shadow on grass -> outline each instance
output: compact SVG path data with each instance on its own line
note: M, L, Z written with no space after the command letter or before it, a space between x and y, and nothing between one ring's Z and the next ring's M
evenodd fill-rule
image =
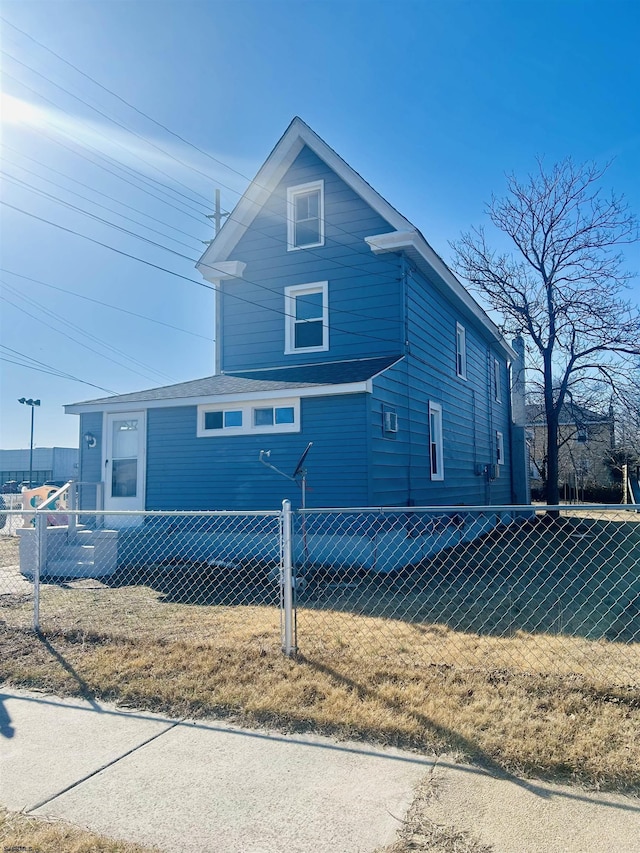
M631 643L640 642L640 524L570 518L549 523L538 521L498 528L479 539L444 550L430 558L386 575L344 565L336 544L336 563L298 565L298 603L308 609L386 618L417 625L444 625L455 631L486 636L509 637L520 631ZM100 582L111 589L144 586L156 592L160 604L185 604L197 606L279 606L279 564L257 559L218 559L213 555L206 561L175 559L121 566L115 575Z
M361 698L371 698L387 707L392 714L409 714L428 732L432 732L434 737L448 745L444 748L462 753L483 771L496 778L503 779L537 796L547 799L560 796L590 801L589 797L556 792L515 775L489 755L475 742L463 736L459 732L436 723L431 718L401 704L383 697L371 686L363 684L331 667L314 659L300 655L298 660L326 676L342 687L354 692ZM539 778L549 782L571 782L570 774L553 772L546 773L534 772ZM640 812L640 807L628 806L631 810ZM415 748L415 744L409 743L403 745ZM619 806L624 810L627 806Z

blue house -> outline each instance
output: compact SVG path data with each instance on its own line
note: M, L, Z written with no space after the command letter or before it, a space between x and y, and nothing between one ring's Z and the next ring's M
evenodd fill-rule
M525 455L522 350L515 350L417 229L395 209L298 117L294 119L196 267L215 290L215 375L183 383L68 405L65 411L80 415L80 480L104 484L104 509L152 510L277 509L285 497L300 506L299 488L259 462L261 451L270 451L270 462L290 474L309 441L307 506L317 507L492 505L528 502ZM91 497L86 493L83 508L91 508Z

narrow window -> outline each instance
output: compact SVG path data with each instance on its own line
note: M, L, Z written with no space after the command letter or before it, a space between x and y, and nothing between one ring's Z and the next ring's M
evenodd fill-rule
M497 430L496 435L496 461L497 465L504 465L504 444L503 433Z
M285 288L285 353L323 351L328 349L328 287L327 281L310 285L289 287Z
M496 402L501 402L501 368L500 363L498 359L494 359L493 368L493 382L494 398Z
M430 458L430 471L432 480L444 480L443 449L442 414L442 408L440 404L434 403L429 403L429 436Z
M288 188L287 197L288 251L324 245L324 181L319 181Z
M466 332L464 327L458 323L456 325L456 372L459 377L466 379L467 375L466 352Z

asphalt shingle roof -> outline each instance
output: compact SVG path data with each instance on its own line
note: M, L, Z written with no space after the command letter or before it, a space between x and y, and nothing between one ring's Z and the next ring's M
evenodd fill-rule
M316 386L345 384L365 381L386 369L401 358L396 355L390 356L278 368L269 368L223 374L171 385L125 394L83 401L73 405L92 405L104 403L133 403L234 394L249 395L254 392L265 391L291 390Z

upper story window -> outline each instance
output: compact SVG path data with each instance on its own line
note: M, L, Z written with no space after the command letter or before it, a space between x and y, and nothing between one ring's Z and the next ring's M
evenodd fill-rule
M442 405L431 402L429 404L429 432L430 466L431 480L444 480L443 445L442 412Z
M328 282L318 282L313 284L285 287L285 354L326 351L329 347L328 308Z
M212 437L282 432L300 432L300 398L285 399L235 402L231 404L206 404L198 406L197 437Z
M287 218L288 230L287 235L288 251L314 247L324 245L324 182L323 180L287 188Z
M499 359L494 359L493 366L493 384L494 398L496 402L501 402L502 398L501 379L501 367Z
M467 366L466 343L466 333L465 329L460 323L456 323L456 372L459 377L465 379L467 378Z

